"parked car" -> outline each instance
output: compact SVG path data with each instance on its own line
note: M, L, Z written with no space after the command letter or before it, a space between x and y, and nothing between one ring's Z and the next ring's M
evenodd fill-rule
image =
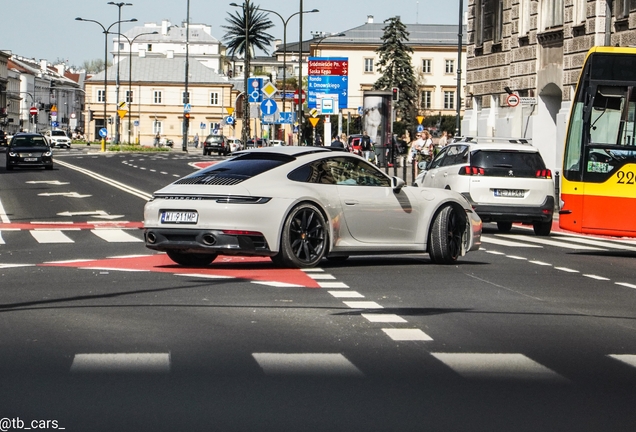
M255 139L253 138L248 140L246 145L246 149L254 148L267 147L269 142L265 139L259 138Z
M241 140L237 138L232 137L227 139L230 147L230 153L234 153L238 151L243 150L243 144Z
M53 162L52 151L46 138L42 134L28 133L19 133L13 137L6 151L6 170L12 170L16 167L43 167L48 170L53 169Z
M327 147L299 146L280 146L241 151L233 157L187 176L155 192L152 200L145 205L144 214L145 243L148 248L165 252L176 263L186 266L207 266L219 255L269 256L278 267L313 268L324 258L341 261L352 255L386 253L410 253L427 252L434 263L451 264L466 252L479 249L482 223L465 198L457 192L440 189L423 194L419 188L405 186L404 181L397 177L390 177L375 166L350 153L332 150Z
M71 140L68 136L65 131L61 130L50 130L45 132L44 136L45 135L51 147L70 148L71 146Z
M362 156L362 139L363 135L359 134L353 134L348 137L348 147L351 152L357 155Z
M208 135L203 143L203 155L211 155L214 151L219 155L225 155L229 154L231 150L227 138L223 135L216 135L212 134Z
M269 142L269 146L286 146L285 141L281 140L270 140Z
M538 149L531 145L528 140L515 140L492 138L460 138L442 149L430 163L420 162L420 168L424 170L414 181L417 186L447 189L459 192L467 199L484 222L496 222L499 230L503 232L510 231L514 222L531 223L537 235L548 236L551 230L555 203L554 184L551 171L547 169Z

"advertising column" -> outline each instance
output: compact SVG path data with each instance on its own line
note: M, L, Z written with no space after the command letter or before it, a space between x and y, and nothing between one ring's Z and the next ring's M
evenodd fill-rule
M391 91L363 91L363 131L367 132L374 147L378 165L382 167L386 165L388 155L390 151L392 127L391 121L392 101L392 95Z

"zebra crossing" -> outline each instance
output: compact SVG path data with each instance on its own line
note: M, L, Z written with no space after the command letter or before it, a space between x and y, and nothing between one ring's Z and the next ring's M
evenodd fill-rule
M126 228L96 227L88 229L75 228L71 226L67 226L59 228L44 228L22 229L0 228L0 245L15 244L23 244L25 237L34 240L40 244L73 244L77 242L97 240L112 243L138 243L143 242L143 234L141 230L134 228ZM89 237L85 233L90 233Z
M424 355L429 361L436 362L451 375L467 381L498 380L562 384L567 385L576 384L576 380L568 376L570 371L550 368L522 353L474 353L452 352L430 352ZM345 353L338 352L322 353L297 353L257 352L251 354L254 366L258 368L263 375L272 376L309 376L359 378L373 378L373 372L361 361L351 361ZM72 374L110 373L145 374L169 374L178 369L173 362L174 352L156 352L144 353L132 352L130 353L78 353L74 355L68 372ZM630 367L636 370L636 354L606 354L602 368L617 368ZM440 369L436 368L433 373L438 374Z
M566 233L553 233L547 237L534 236L533 234L517 234L490 233L481 235L482 246L488 247L491 245L522 249L539 249L547 247L554 247L567 250L592 251L617 251L636 252L636 240L610 239L599 238Z

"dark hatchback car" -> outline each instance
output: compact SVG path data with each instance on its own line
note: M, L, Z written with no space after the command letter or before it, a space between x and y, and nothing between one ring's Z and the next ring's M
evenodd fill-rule
M229 143L227 139L224 135L216 135L212 134L208 135L203 143L203 155L210 155L214 152L218 153L218 155L228 155L231 151Z
M6 169L11 170L15 167L43 167L49 170L53 169L53 164L52 151L45 137L39 134L18 134L13 137L6 151Z

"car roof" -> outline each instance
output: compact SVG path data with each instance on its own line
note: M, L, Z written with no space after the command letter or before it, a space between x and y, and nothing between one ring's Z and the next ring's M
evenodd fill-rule
M500 151L505 150L509 150L529 152L538 152L539 150L531 144L531 140L526 138L512 138L490 137L462 137L454 139L449 145L468 145L475 150L496 150Z
M324 152L330 152L333 150L328 147L297 146L279 146L275 147L267 147L245 150L234 153L237 155L248 153L268 153L283 154L293 156L299 156L309 154Z

